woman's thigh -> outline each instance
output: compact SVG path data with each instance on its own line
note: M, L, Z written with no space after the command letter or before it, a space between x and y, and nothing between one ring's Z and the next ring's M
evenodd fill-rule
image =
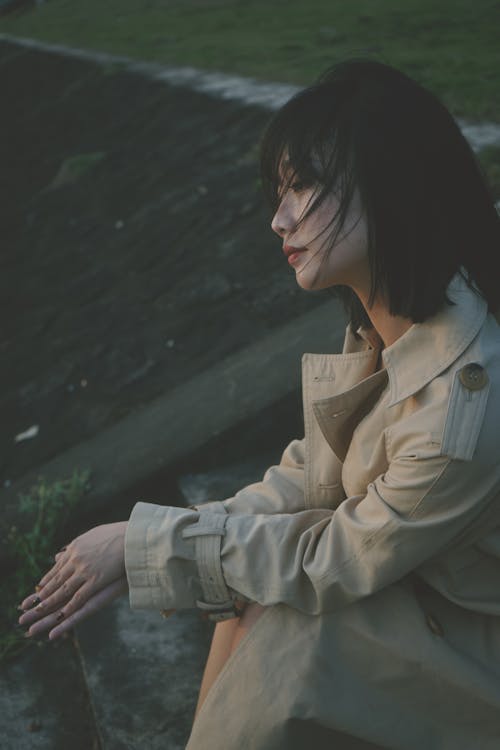
M237 619L235 627L232 634L232 641L230 649L230 655L234 652L243 638L258 620L265 610L265 607L255 602L250 602L245 608L241 616Z
M251 602L245 608L240 617L218 623L215 627L211 645L202 680L195 715L196 717L210 689L229 658L236 649L242 639L255 623L263 612L265 608L258 604Z
M240 632L241 638L213 687L195 724L187 747L192 750L218 746L233 750L243 746L251 750L306 750L309 746L342 747L345 735L376 746L420 750L424 747L465 750L476 747L478 730L484 750L498 748L500 636L493 644L492 632L482 633L482 618L460 610L435 594L432 599L417 597L410 581L401 581L367 598L335 612L312 616L279 604L265 609L244 634L236 622L232 642ZM326 745L307 741L315 731L325 733ZM481 658L488 645L491 667ZM443 633L428 625L438 620Z

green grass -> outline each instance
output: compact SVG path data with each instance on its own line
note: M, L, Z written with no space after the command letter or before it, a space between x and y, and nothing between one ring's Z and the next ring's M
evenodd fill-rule
M82 176L88 172L105 157L105 152L91 152L93 153L79 154L65 159L54 179L49 186L49 189L58 188L62 186L71 184L75 182Z
M0 19L0 32L35 38L175 65L187 65L253 76L262 79L308 84L322 71L336 61L354 55L367 54L399 67L433 90L442 98L454 114L471 118L500 120L500 98L498 93L500 4L493 0L400 0L357 0L354 4L341 0L249 0L134 0L87 0L84 4L70 0L51 0L27 12L7 15Z
M1 581L0 588L0 664L23 650L32 642L25 639L22 632L14 627L20 614L16 606L34 591L35 584L54 563L53 557L57 538L63 530L72 510L85 494L89 479L89 471L75 471L70 479L58 481L49 485L42 477L27 495L20 495L19 506L20 514L29 520L29 530L21 532L16 527L12 527L8 538L8 555L14 564L14 570Z

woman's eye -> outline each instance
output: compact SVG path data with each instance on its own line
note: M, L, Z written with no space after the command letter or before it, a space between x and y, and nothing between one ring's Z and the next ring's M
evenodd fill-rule
M293 182L290 186L290 189L294 192L298 193L303 191L306 187L305 183L300 181L295 181L297 182Z

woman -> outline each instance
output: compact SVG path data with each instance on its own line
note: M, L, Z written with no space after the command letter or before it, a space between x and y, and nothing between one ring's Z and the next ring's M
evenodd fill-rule
M77 538L56 556L56 563L22 605L29 635L48 630L51 639L128 588L132 607L169 609L195 606L218 622L202 685L197 713L188 747L269 750L309 747L496 748L500 746L500 471L497 432L500 409L500 329L492 313L499 307L500 285L496 272L500 250L499 218L471 151L449 113L432 95L398 71L377 62L349 61L334 68L277 112L262 142L262 176L275 210L272 224L299 285L308 290L332 288L343 297L349 316L343 354L303 356L305 438L287 446L279 466L270 468L261 483L249 486L228 500L186 509L137 503L128 523L102 525Z

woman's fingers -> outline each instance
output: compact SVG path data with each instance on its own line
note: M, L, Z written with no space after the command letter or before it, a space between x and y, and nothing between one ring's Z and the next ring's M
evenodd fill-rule
M61 565L61 566L48 582L44 584L38 594L39 598L41 599L42 603L48 601L54 593L61 589L67 580L76 573L73 565L68 562ZM80 586L83 581L84 580L80 580Z
M56 563L42 578L39 582L38 586L42 588L46 586L49 582L60 569L64 563L64 559L68 556L65 554L66 548L64 548L64 551L59 551L55 556Z
M78 607L82 607L91 595L90 588L90 584L87 583L79 587L73 597L68 600L68 596L57 605L49 607L39 613L40 618L32 624L33 620L28 619L31 612L26 613L26 619L20 624L30 625L26 635L32 636L37 635L46 630L53 627L59 622L66 617L66 609L70 607L72 601L73 603L73 610ZM74 584L67 588L68 591L74 590ZM37 608L32 612L36 613Z
M35 587L35 593L33 593L24 599L18 607L18 610L22 610L25 611L30 610L41 603L43 597L47 595L47 591L46 589L41 597L40 595L44 587L44 583L49 579L47 574ZM53 567L50 572L50 576L53 578L61 570L62 564ZM72 574L68 570L68 575Z
M25 633L25 637L31 637L39 635L54 626L61 618L59 615L59 609L54 612L50 613L39 619L32 624L28 622L22 623L28 625L29 625L28 629Z
M128 583L126 577L116 580L97 593L91 594L91 584L85 584L79 588L73 597L62 607L58 607L54 611L46 613L34 622L27 619L21 624L30 625L25 635L27 637L37 636L50 629L49 637L51 641L58 637L77 623L90 615L120 595L126 593L128 589ZM25 614L31 615L31 612Z
M108 585L122 578L126 580L124 557L124 544L127 522L118 522L95 527L76 538L55 555L55 564L43 577L35 588L37 593L32 594L23 601L20 608L25 610L19 620L20 624L29 625L32 631L34 623L39 622L36 632L53 623L52 619L45 619L55 611L72 603L67 613L69 617L85 606L88 600Z
M64 618L60 617L60 623L49 632L49 639L53 640L58 637L78 623L98 610L119 596L128 592L128 583L126 577L122 577L106 586L87 600L84 605L74 611L73 604L73 600L66 605L63 609Z
M40 581L35 587L35 593L31 594L22 601L18 608L19 609L28 610L40 603L41 600L40 593L50 580L51 581L60 572L64 562L60 559L64 553L60 552L55 555L56 563ZM47 588L44 593L47 594Z
M85 582L82 578L76 575L71 576L71 571L68 571L68 577L64 578L65 573L61 573L60 581L56 590L51 594L46 590L48 586L40 592L38 604L22 614L17 622L22 625L28 625L38 620L41 620L46 615L61 607L70 600L74 594Z
M35 606L35 605L40 603L41 599L39 598L38 593L34 593L36 594L31 594L25 599L21 603L18 608L24 611L28 610Z

